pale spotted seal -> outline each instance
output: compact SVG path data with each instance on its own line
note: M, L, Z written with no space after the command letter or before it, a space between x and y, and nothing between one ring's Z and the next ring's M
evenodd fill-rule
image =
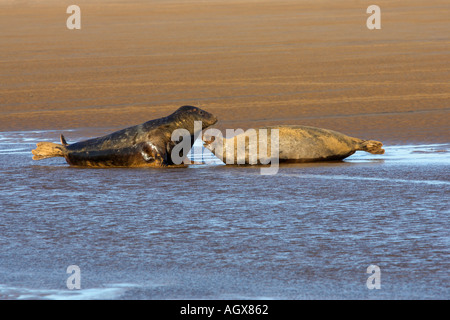
M205 147L211 151L226 164L266 164L270 161L270 157L279 157L279 162L311 162L320 161L341 160L346 158L360 150L375 154L383 154L382 143L378 141L361 139L348 136L342 133L325 129L306 126L294 125L280 125L248 130L231 138L223 138L219 135L210 137L207 136L208 129L203 138ZM271 150L272 144L271 138L273 129L278 129L278 154L273 154ZM267 152L260 152L260 136L267 136L267 145L263 146ZM238 140L245 142L241 142L245 149L238 149ZM245 150L245 153L239 150Z

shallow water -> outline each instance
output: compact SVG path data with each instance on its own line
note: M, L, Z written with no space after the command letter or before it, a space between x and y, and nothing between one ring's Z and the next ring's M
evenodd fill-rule
M449 299L449 238L450 144L430 145L386 146L386 155L358 153L341 162L282 165L275 176L262 176L258 167L226 167L219 163L192 165L187 168L143 169L86 169L69 167L62 158L32 162L30 151L38 141L57 139L59 132L36 131L0 133L0 249L0 299ZM81 272L81 290L69 290L65 283L70 275L65 272L69 265L79 265ZM369 290L366 285L369 265L380 266L381 289ZM88 137L87 131L74 130L67 134L74 141Z

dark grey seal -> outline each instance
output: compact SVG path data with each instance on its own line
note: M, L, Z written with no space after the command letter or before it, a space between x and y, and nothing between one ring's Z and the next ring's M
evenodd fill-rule
M166 117L149 121L139 125L134 126L100 137L71 144L67 144L65 138L61 134L61 144L46 142L39 142L36 149L32 151L34 161L54 157L64 157L69 165L75 166L98 167L119 167L168 166L174 164L171 157L172 151L176 144L171 138L173 131L177 129L186 129L191 136L191 148L194 141L193 136L199 133L194 131L194 121L202 121L202 130L217 122L216 117L205 111L193 106L182 106L172 114Z

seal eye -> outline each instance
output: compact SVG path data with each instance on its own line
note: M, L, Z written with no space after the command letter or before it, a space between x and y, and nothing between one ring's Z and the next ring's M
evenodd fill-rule
M202 111L199 112L201 116L202 115L205 113Z

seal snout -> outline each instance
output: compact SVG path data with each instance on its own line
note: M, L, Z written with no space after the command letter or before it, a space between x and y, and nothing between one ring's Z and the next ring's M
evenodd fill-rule
M218 119L216 117L212 116L212 118L205 121L203 121L203 129L207 129L206 128L213 125L218 122Z

